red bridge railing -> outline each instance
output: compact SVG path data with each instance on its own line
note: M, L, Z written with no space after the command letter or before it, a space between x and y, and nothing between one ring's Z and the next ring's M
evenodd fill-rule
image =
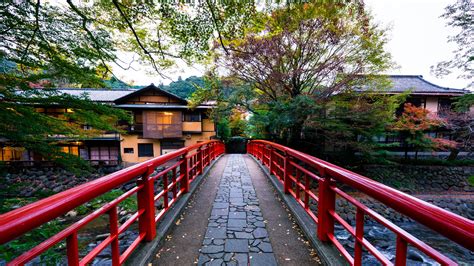
M365 249L384 265L394 264L388 259L372 244L364 236L364 223L365 217L369 217L396 234L396 250L395 265L406 265L408 244L415 247L442 265L458 265L454 261L391 222L342 190L336 185L343 184L373 198L391 208L428 227L474 252L474 222L387 186L317 158L275 143L259 140L248 142L247 151L260 161L283 185L285 193L292 195L308 214L317 224L317 237L324 242L332 242L350 264L361 265L363 249ZM356 208L355 223L355 229L336 212L336 196L342 199L346 200ZM354 256L352 256L334 235L334 226L337 221L355 240L354 245ZM311 202L316 202L318 207L316 214L310 207ZM313 189L311 185L314 181L317 185L317 189Z
M174 203L185 193L189 192L189 186L198 175L202 173L204 168L225 151L224 144L218 141L208 141L174 151L170 153L133 166L81 185L4 214L0 215L0 244L6 243L26 233L111 190L131 181L135 181L136 185L128 191L89 214L57 234L51 237L8 263L10 265L23 265L54 246L61 241L66 240L66 244L68 265L83 265L88 264L110 244L113 265L118 265L123 263L142 241L150 241L156 237L156 225L163 217ZM110 235L83 257L79 257L78 236L78 231L94 220L106 213L109 217L109 223ZM119 226L118 217L118 204L134 195L136 194L138 209L131 217ZM138 221L138 235L131 245L121 254L119 247L119 236L129 228L135 221ZM155 182L161 179L163 190L155 191ZM158 200L162 201L162 209L157 213L155 204ZM164 165L168 166L163 170L156 172L157 168Z

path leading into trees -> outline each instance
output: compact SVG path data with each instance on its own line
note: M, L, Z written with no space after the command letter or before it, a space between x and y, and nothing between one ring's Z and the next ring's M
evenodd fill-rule
M223 157L220 163L216 164L191 201L171 234L167 236L165 242L153 261L153 265L190 265L194 264L203 265L312 265L319 264L319 260L287 210L281 202L275 200L276 195L272 188L256 163L246 155L234 154L228 154Z

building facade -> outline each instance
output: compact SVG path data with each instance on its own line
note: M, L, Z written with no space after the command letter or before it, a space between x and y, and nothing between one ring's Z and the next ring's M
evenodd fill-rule
M405 103L411 103L413 106L421 107L442 118L445 114L453 109L453 103L457 98L471 92L466 90L443 87L432 83L426 80L420 75L389 75L392 85L388 90L380 93L394 94L409 93L409 94L404 104L399 107L397 111L397 116L403 113ZM400 148L394 148L394 150L404 147L404 140L396 134L386 134L388 135L379 137L379 142L387 143L400 142ZM441 128L427 133L430 137L452 139L450 129Z
M212 106L201 105L192 110L187 107L187 101L174 95L160 89L153 85L149 86L119 98L114 101L115 106L132 112L133 116L133 123L128 126L128 134L121 136L121 155L122 161L126 164L144 161L157 156L162 155L177 149L211 139L215 137L215 129L214 122L207 116L207 112Z
M58 139L58 144L63 152L79 156L95 165L116 165L121 163L128 165L144 161L189 145L215 138L215 124L207 115L207 111L213 106L204 105L198 106L191 111L187 106L188 102L184 99L167 92L151 84L151 85L138 90L130 89L115 90L95 89L58 89L63 93L78 96L86 94L93 101L110 105L130 111L133 116L132 124L122 123L126 130L126 134L119 134L115 132L109 132L86 140ZM19 163L27 165L45 164L42 158L23 148L10 145L7 140L0 140L0 160L11 163ZM49 108L38 106L35 111L58 117L62 117L64 113L72 111L64 108ZM84 129L90 129L85 124Z
M452 104L455 98L468 93L469 92L465 90L449 88L436 85L426 80L420 75L391 75L389 77L392 82L392 87L385 93L392 94L397 94L409 92L409 96L406 101L418 107L422 107L435 114L442 115L444 111L452 109Z

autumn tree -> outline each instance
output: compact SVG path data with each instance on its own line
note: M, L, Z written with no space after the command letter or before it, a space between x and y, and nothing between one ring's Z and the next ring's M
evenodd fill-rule
M473 105L474 107L474 94L467 94L456 98L453 104L454 108L447 110L442 110L444 116L448 124L448 128L453 139L459 144L450 148L451 151L449 157L448 155L448 160L455 160L458 156L461 151L464 151L470 153L474 152L474 113L470 111Z
M359 78L362 73L367 77L386 69L391 65L389 54L383 49L386 42L385 31L374 24L361 2L355 1L344 3L318 1L304 4L292 4L273 10L265 16L261 16L261 22L248 30L244 38L238 38L230 42L218 62L229 71L229 75L251 86L257 95L256 103L263 105L269 110L275 110L285 106L296 106L298 102L310 100L316 105L326 102L334 95L351 89L365 80ZM303 122L308 118L306 113L292 112L287 125L285 138L289 144L299 139L303 128Z
M461 151L464 151L470 153L474 152L474 117L472 113L468 112L463 112L447 111L444 116L448 124L448 128L453 140L457 142L457 145L450 147L450 155L448 156L448 160L455 160L458 156Z
M444 149L454 147L458 143L440 138L434 138L427 135L428 132L437 128L447 125L446 120L440 118L429 112L430 111L421 107L417 107L407 102L404 106L404 111L400 117L396 120L392 126L392 130L399 132L404 144L405 150L405 159L408 159L408 150L410 146L414 148L415 152L415 159L417 159L418 152L421 150L427 150Z

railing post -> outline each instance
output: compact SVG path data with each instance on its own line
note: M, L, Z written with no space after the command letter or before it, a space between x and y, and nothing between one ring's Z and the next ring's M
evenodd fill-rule
M209 160L209 165L213 159L214 161L215 156L215 152L213 142L212 144L211 142L210 147L209 149L211 154L212 154Z
M406 264L407 258L407 244L405 240L399 235L398 234L396 241L396 254L395 265L405 266Z
M319 191L318 196L319 200L318 205L318 229L317 227L318 238L322 241L329 241L328 234L334 234L334 219L330 212L335 210L335 193L330 187L334 183L329 176L322 175L323 177L319 181Z
M180 166L180 174L183 174L183 176L180 182L180 186L182 189L184 194L189 192L189 176L188 165L187 152L182 155L182 160Z
M284 174L283 178L284 186L284 192L285 194L289 194L291 184L290 179L291 170L290 157L286 151L284 153Z
M362 209L358 208L357 207L356 214L356 229L355 231L356 235L355 239L354 256L354 266L361 266L362 264L362 259L363 245L362 245L364 234L364 213Z
M199 169L198 169L200 174L204 173L203 172L204 164L203 158L204 157L203 155L203 151L204 153L203 148L202 150L200 146L197 150L197 159L199 163L198 162Z
M78 245L77 232L75 232L73 233L67 237L66 244L67 242L67 251L68 265L72 265L74 266L79 265L79 251L78 253L79 248Z
M119 242L118 227L119 229L118 222L118 210L117 206L112 207L109 212L110 235L113 239L111 245L112 265L120 265L120 255Z
M269 158L269 168L270 176L273 172L273 165L274 157L273 152L274 154L274 150L273 146L270 146L269 153L270 153Z
M152 164L150 164L147 171L138 181L138 186L143 184L143 188L137 192L138 204L138 210L143 209L144 213L140 216L139 221L139 233L145 233L145 241L150 241L154 239L156 235L155 217L154 194L154 181L150 177L154 171L154 168Z

